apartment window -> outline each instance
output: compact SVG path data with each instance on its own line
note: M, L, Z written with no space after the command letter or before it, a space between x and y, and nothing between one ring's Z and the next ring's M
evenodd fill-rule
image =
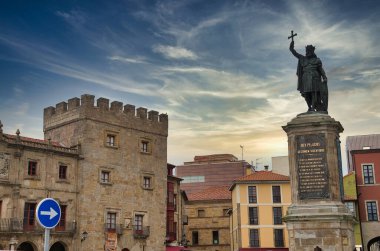
M205 176L183 176L185 177L180 177L184 180L180 182L183 184L184 183L192 183L205 182Z
M173 196L173 201L174 209L176 212L177 208L177 196L175 193Z
M198 231L192 231L192 244L194 245L198 245L199 243L199 236Z
M257 195L256 186L249 186L248 189L249 203L257 203Z
M282 223L282 208L280 207L273 207L273 223L276 225L281 225Z
M101 170L100 177L101 184L102 183L110 183L110 171Z
M273 199L273 203L281 203L281 195L280 186L272 186L272 193Z
M143 230L143 215L137 214L135 216L135 220L134 225L135 223L135 229L138 230Z
M205 210L201 209L199 209L198 212L198 217L205 217Z
M57 225L56 228L57 231L63 231L65 230L66 222L66 210L67 206L65 205L60 205L61 212L61 216L60 220Z
M67 179L67 166L65 165L60 164L59 167L59 179Z
M259 244L259 230L257 229L250 229L249 233L250 241L250 247L257 247L261 246Z
M364 165L362 166L363 172L364 184L374 184L374 180L373 165Z
M228 212L229 214L229 209L223 209L223 215L221 216L228 216L229 215Z
M117 213L113 212L107 212L106 219L106 227L107 231L115 231L116 229L116 221Z
M36 203L25 203L24 210L24 217L23 221L24 229L27 230L32 230L34 229L35 221L35 217Z
M283 229L274 229L274 237L275 247L284 247L284 242Z
M378 221L378 218L377 205L376 201L368 201L367 203L366 201L367 213L368 221Z
M171 209L174 209L174 183L170 182L168 182L167 185L167 201L168 199L167 203L170 208L171 206Z
M249 224L252 225L258 225L258 208L256 207L249 207Z
M356 215L355 204L354 202L345 202L345 204L346 206L353 215Z
M29 176L37 176L37 161L30 161L32 160L28 161L28 170L27 172Z
M215 244L219 244L219 232L217 231L212 231L212 237L214 246Z
M151 177L144 177L143 180L143 186L146 190L147 189L151 188Z

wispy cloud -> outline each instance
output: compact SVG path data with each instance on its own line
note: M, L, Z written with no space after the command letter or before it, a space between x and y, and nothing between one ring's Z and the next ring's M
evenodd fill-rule
M127 63L144 64L148 63L148 61L147 63L143 57L139 58L132 58L117 56L109 56L108 59L112 61L117 61Z
M161 54L165 57L171 59L187 59L194 60L198 58L198 56L193 52L185 48L179 47L168 46L160 45L154 45L153 47L153 51Z

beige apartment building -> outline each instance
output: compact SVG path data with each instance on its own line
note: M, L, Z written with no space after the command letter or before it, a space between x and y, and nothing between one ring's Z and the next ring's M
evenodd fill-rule
M0 242L1 248L9 248L9 244L25 250L42 251L43 231L36 223L34 216L36 204L44 198L51 197L57 200L65 209L64 232L56 227L51 233L50 250L66 251L87 250L157 251L165 249L166 229L167 183L167 151L168 119L167 115L130 105L124 105L116 100L110 104L108 99L100 98L95 102L95 96L86 94L55 105L44 109L44 140L28 139L13 135L0 134L0 168L8 170L8 174L0 176L0 202L1 209Z

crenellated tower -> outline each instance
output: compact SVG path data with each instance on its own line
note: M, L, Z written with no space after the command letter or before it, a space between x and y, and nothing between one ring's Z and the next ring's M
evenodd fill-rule
M123 102L115 101L111 102L105 98L98 98L95 105L95 99L93 95L83 94L80 99L76 97L44 109L44 137L68 147L79 146L82 158L79 162L79 181L78 234L87 232L91 240L81 242L83 250L103 250L105 245L111 245L116 242L119 250L126 247L130 250L164 250L163 242L165 241L166 223L166 180L168 121L168 116L142 107L136 109L133 105L128 104L123 106Z

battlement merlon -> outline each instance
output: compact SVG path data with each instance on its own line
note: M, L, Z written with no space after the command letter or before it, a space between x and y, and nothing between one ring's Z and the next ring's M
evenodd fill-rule
M159 112L152 110L148 111L146 108L140 107L136 109L134 105L127 104L123 106L123 103L118 101L114 101L110 103L109 99L101 97L96 100L96 106L95 103L95 95L83 94L80 99L76 97L70 99L66 102L57 103L55 107L51 106L44 109L44 130L45 132L51 129L62 126L66 124L84 119L91 119L123 127L147 131L151 131L155 133L166 135L168 134L168 114L159 114Z

